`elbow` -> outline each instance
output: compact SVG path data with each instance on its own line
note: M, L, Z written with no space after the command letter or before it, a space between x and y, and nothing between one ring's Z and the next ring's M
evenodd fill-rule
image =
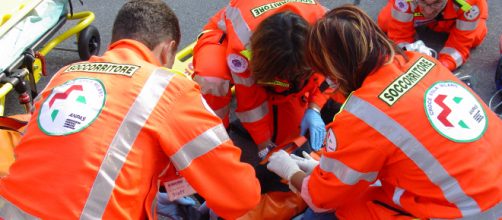
M235 194L235 198L234 202L228 201L222 201L227 207L226 211L220 210L216 210L216 207L214 210L218 215L224 219L236 219L243 216L247 213L255 208L259 204L261 197L261 191L259 183L257 179L255 179L256 183L251 185L253 186L239 188L239 192Z

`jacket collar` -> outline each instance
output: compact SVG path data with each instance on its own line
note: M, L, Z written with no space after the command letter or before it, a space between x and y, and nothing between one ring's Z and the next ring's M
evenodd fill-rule
M121 49L123 48L128 50L132 50L133 52L139 56L139 58L157 66L161 66L161 64L158 59L154 56L153 52L141 42L129 39L122 39L124 40L119 40L115 42L109 46L109 50L117 49Z

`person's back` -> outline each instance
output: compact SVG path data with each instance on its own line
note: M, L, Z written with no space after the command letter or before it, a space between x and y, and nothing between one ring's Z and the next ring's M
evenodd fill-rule
M132 1L125 4L115 20L111 49L101 57L92 57L89 61L70 65L59 71L41 94L27 131L16 151L16 161L10 169L10 174L0 181L0 199L4 202L0 209L0 216L9 219L31 216L46 219L100 219L155 219L155 198L159 185L159 177L166 168L177 170L208 202L208 206L221 216L232 219L243 214L257 203L259 198L259 185L250 166L238 162L240 151L231 143L219 118L206 108L197 86L194 82L159 67L163 65L171 66L180 36L178 21L171 9L161 1ZM236 178L244 181L238 190L228 185ZM217 167L225 167L231 174L219 171ZM223 192L218 198L209 194ZM243 202L240 196L247 196ZM240 201L238 205L228 205ZM212 188L203 186L208 183ZM201 177L200 172L207 176Z
M341 111L330 126L328 140L337 137L336 144L328 144L326 157L338 160L363 174L354 188L340 191L335 195L339 198L362 191L357 189L378 179L382 184L382 191L387 200L380 201L396 206L415 217L426 218L456 218L486 212L502 201L502 176L499 171L502 158L499 138L502 130L502 123L473 92L438 62L414 52L407 52L409 60L405 61L403 57L396 56L396 62L384 66L367 77L362 86L351 94ZM353 155L345 157L349 151L365 151L354 160ZM344 215L353 210L348 203L341 205L345 211L338 214ZM320 166L326 168L331 163L326 160ZM314 190L318 193L324 189L320 187ZM346 129L347 123L352 125L350 130Z
M501 138L502 122L473 91L459 80L445 67L431 57L415 52L404 52L388 40L368 15L353 5L333 9L311 29L308 54L316 69L327 72L327 76L340 82L340 88L348 97L341 110L329 126L326 148L319 165L302 184L302 196L312 207L335 210L335 214L342 219L392 219L398 216L405 218L446 218L497 219L501 217L502 203L502 142ZM358 199L351 200L345 199L353 195L361 195ZM370 186L377 180L381 181L381 186ZM329 195L324 192L333 188L338 189ZM351 66L351 62L358 62L359 66ZM358 44L354 42L370 42L367 44Z
M310 100L298 91L292 92L287 91L283 93L293 94L294 99L289 106L299 107L288 112L289 107L285 105L284 110L275 111L273 105L288 101L270 101L280 96L273 97L255 78L252 72L254 60L260 55L282 53L293 58L292 54L298 54L299 59L287 62L282 62L288 59L268 61L277 64L261 68L265 69L270 66L276 67L272 70L265 70L272 72L276 70L285 72L275 74L303 76L302 80L307 81L312 72L305 71L305 62L301 59L304 36L303 29L308 29L308 24L313 22L324 14L325 8L316 1L305 1L275 2L268 0L260 0L258 1L230 1L229 5L214 16L205 27L194 49L194 80L201 85L204 96L208 101L209 106L227 123L230 108L231 92L230 88L234 85L237 104L235 111L237 117L256 143L260 151L259 155L264 155L267 147L271 147L274 142L278 144L287 142L290 137L300 135L299 125ZM291 39L290 50L282 51L284 47L271 43L258 54L252 46L251 37L257 35L259 26L265 21L270 21L274 16L276 20L269 23L284 25L274 28L285 30L276 42L286 38L286 43ZM294 114L296 118L286 126L281 122L277 122L275 114L287 120ZM277 83L274 85L286 85L284 90L294 90L291 82L263 82L267 83ZM268 26L262 30L261 44L266 43ZM212 62L208 62L210 56ZM300 66L304 69L295 68ZM319 83L323 82L320 78ZM325 99L320 105L324 104Z

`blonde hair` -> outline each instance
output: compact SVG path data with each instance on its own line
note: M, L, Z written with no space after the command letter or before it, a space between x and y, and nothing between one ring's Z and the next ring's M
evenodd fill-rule
M337 81L340 92L345 95L361 87L362 83L369 74L387 63L392 62L395 55L397 53L406 57L403 51L388 39L373 20L363 11L357 7L352 5L345 5L340 7L332 9L311 28L307 40L307 57L313 69Z

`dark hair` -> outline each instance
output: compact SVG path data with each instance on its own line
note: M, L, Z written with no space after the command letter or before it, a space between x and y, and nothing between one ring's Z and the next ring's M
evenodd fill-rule
M305 59L305 50L306 36L308 32L309 25L302 17L294 13L288 11L273 15L262 21L257 27L250 40L253 57L250 65L253 76L258 82L263 81L265 82L272 81L278 78L289 82L293 82L302 78L307 78L310 73L310 69Z
M165 3L161 0L132 0L127 2L123 5L115 19L112 34L112 43L121 39L131 39L139 41L144 44L150 49L153 50L158 44L167 39L171 39L178 43L180 42L181 34L178 19L172 9Z
M352 5L345 5L340 7L332 9L312 27L308 35L307 58L313 69L337 81L340 91L346 95L360 87L367 76L373 71L379 68L386 63L392 62L396 52L406 57L403 51L390 41L373 20L363 11L357 7Z

